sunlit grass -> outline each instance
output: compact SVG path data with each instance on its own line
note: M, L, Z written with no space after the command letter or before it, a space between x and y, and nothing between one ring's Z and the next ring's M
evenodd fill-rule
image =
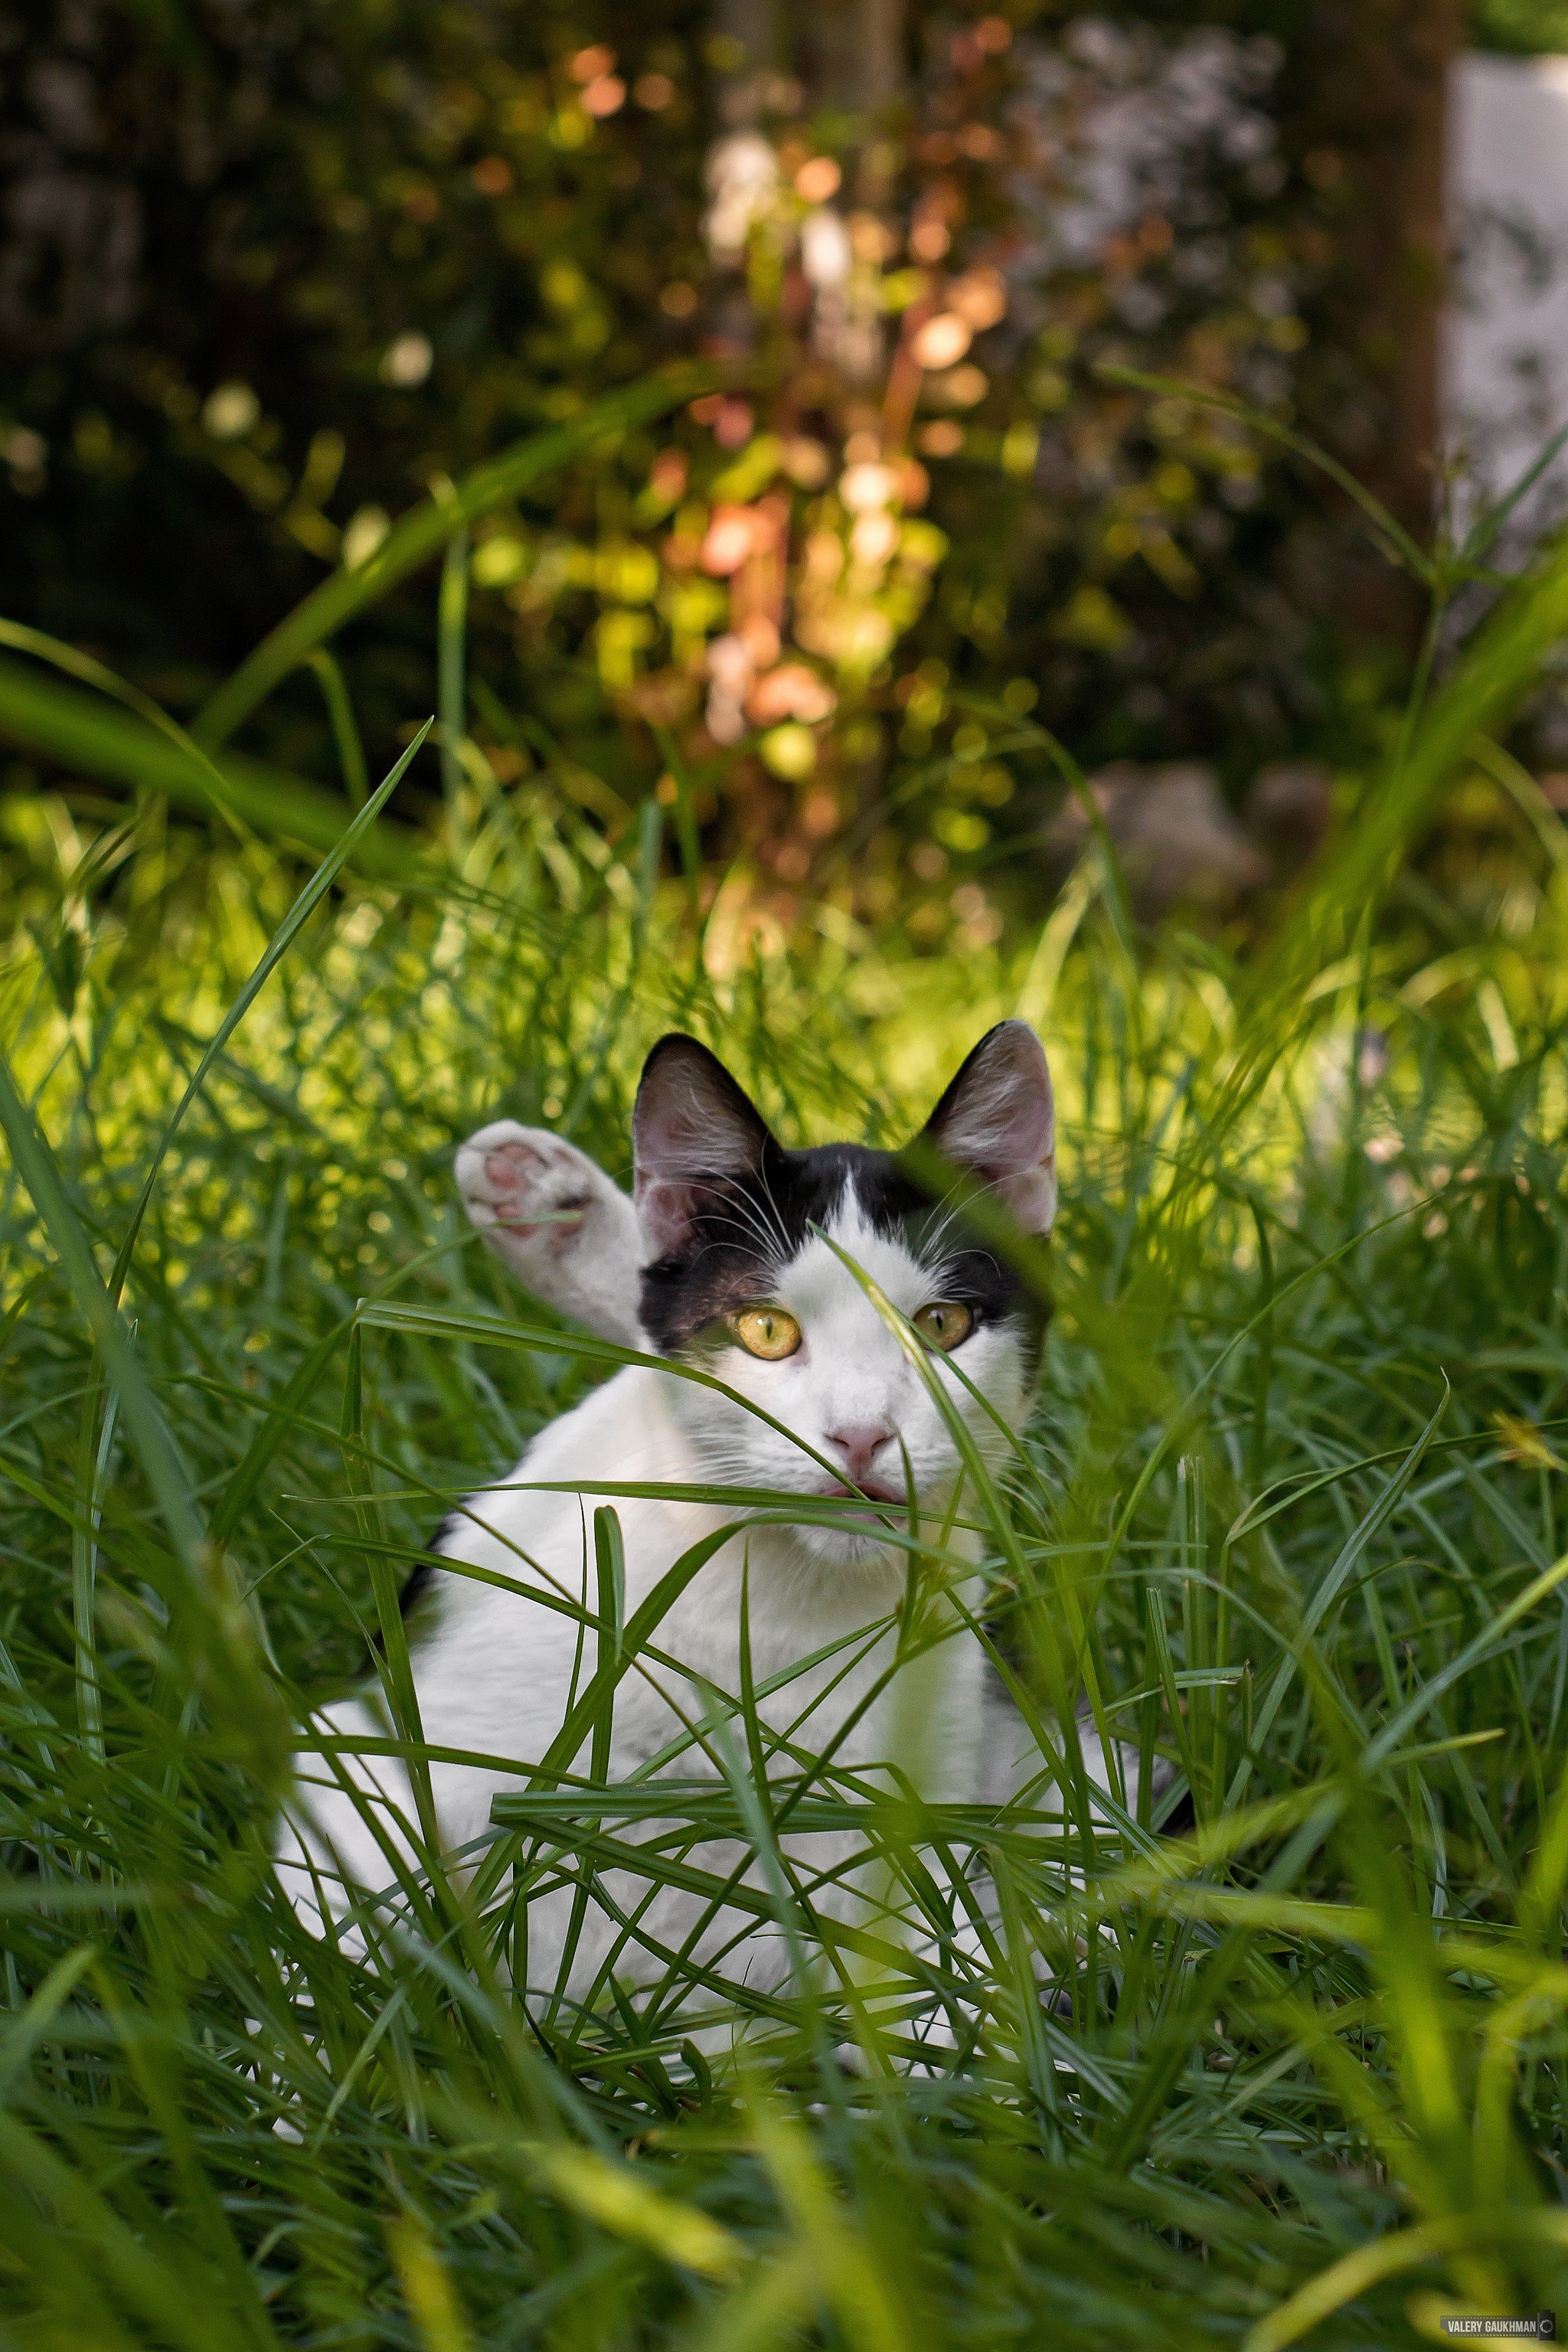
M1568 1862L1568 1567L1563 861L1547 827L1502 908L1435 947L1422 921L1371 920L1370 877L1420 825L1442 761L1415 740L1268 955L1244 962L1182 936L1131 942L1103 875L1022 941L942 960L830 919L784 942L699 915L661 862L654 813L606 854L511 805L458 795L400 885L353 858L287 930L302 874L254 837L207 852L147 805L120 835L55 813L1 979L15 1169L3 1198L0 2017L0 2343L31 2347L996 2345L1415 2343L1446 2307L1532 2310L1568 2292L1561 1931ZM1066 1727L1062 1826L1026 1808L913 1811L798 1755L752 1769L762 1732L742 1694L714 1698L715 1778L672 1761L651 1845L569 1770L604 1689L552 1766L504 1802L478 1877L410 1874L411 1932L368 1969L302 1933L266 1861L292 1722L357 1674L379 1629L394 1692L405 1661L390 1600L447 1503L497 1475L607 1361L509 1286L461 1219L449 1177L454 1144L497 1115L556 1125L624 1175L629 1096L646 1046L675 1024L710 1038L791 1140L902 1138L987 1023L1021 1009L1046 1034L1060 1094L1064 1183L1044 1396L989 1517L985 1632L1025 1706ZM886 1914L837 1937L786 1851L758 1900L805 1958L794 1988L763 2001L715 1965L648 1996L530 2015L509 1990L521 1885L631 1865L655 1883L725 1833L767 1853L788 1805L865 1840ZM1160 1813L1093 1822L1069 1726L1079 1705L1180 1774ZM604 1517L583 1620L595 1644L610 1632L615 1526ZM1529 677L1523 660L1464 708L1497 716ZM911 2072L912 2035L936 2011L952 2035ZM997 1895L969 1919L951 1890L965 1871ZM219 1027L269 955L277 961L216 1054Z

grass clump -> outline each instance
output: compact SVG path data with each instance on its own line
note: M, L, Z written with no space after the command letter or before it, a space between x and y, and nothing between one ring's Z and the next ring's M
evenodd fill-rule
M841 926L749 952L660 876L657 809L607 854L458 796L443 843L393 877L345 852L308 887L255 835L196 865L156 812L70 841L4 970L11 1172L4 1196L0 1875L0 2344L21 2347L913 2346L1414 2344L1450 2308L1533 2310L1564 2292L1562 1904L1568 1877L1568 1560L1563 1556L1564 888L1561 856L1436 950L1422 921L1369 923L1373 889L1432 803L1448 740L1497 715L1515 677L1451 683L1268 959L1247 973L1194 940L1131 940L1109 872L1064 927L948 961ZM553 1123L624 1173L629 1091L647 1045L675 1024L710 1037L791 1139L904 1135L968 1043L1016 1010L1047 1035L1059 1090L1064 1193L1045 1396L992 1513L988 1634L1027 1703L1096 1715L1181 1773L1163 1812L1096 1826L1069 1738L1065 1828L1016 1810L894 1809L786 1754L750 1770L755 1710L720 1694L735 1771L676 1797L632 1858L654 1884L723 1830L768 1842L768 1804L806 1801L863 1835L890 1891L848 1971L818 1970L766 2004L711 1970L698 2004L738 2031L736 2058L693 2039L690 1983L531 2017L507 1990L515 1889L567 1876L594 1892L629 1853L606 1805L563 1774L509 1800L478 1881L415 1886L416 1929L370 1969L302 1933L266 1861L294 1720L358 1671L393 1591L447 1503L495 1474L603 1363L506 1285L460 1220L447 1173L455 1142L498 1114ZM769 1901L808 1946L826 1888L781 1874ZM955 2040L911 2072L915 2022L934 2005ZM984 1868L998 1902L976 1923L962 1890ZM931 1934L918 1958L895 1931L914 1912Z

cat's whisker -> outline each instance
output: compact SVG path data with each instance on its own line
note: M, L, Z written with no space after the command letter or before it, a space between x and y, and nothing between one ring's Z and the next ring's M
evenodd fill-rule
M716 1214L713 1221L720 1227L729 1225L753 1237L761 1245L760 1263L770 1272L788 1256L787 1251L781 1254L774 1249L774 1239L752 1203L742 1201L726 1201L724 1211Z
M793 1252L790 1237L782 1210L773 1193L771 1177L764 1163L760 1172L762 1198L773 1229L773 1237L785 1260Z

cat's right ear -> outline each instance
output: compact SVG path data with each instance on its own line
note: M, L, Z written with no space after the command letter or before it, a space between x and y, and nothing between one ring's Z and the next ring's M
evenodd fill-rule
M674 1032L656 1044L644 1065L633 1116L636 1204L648 1255L656 1259L683 1248L713 1187L744 1178L758 1168L773 1139L762 1116L720 1061L696 1039Z
M1031 1026L1016 1018L995 1025L971 1052L932 1112L920 1141L934 1147L943 1160L981 1179L1028 1234L1045 1234L1050 1230L1057 1204L1054 1097L1045 1053Z

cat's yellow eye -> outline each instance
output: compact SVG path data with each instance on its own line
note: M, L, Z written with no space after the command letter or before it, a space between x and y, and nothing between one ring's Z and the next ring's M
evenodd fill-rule
M744 1310L732 1318L731 1328L742 1346L753 1356L767 1360L781 1360L794 1354L802 1343L802 1331L796 1319L777 1307L763 1306Z
M921 1308L912 1318L914 1326L932 1347L944 1352L953 1350L969 1334L974 1322L971 1310L961 1302L933 1302Z

